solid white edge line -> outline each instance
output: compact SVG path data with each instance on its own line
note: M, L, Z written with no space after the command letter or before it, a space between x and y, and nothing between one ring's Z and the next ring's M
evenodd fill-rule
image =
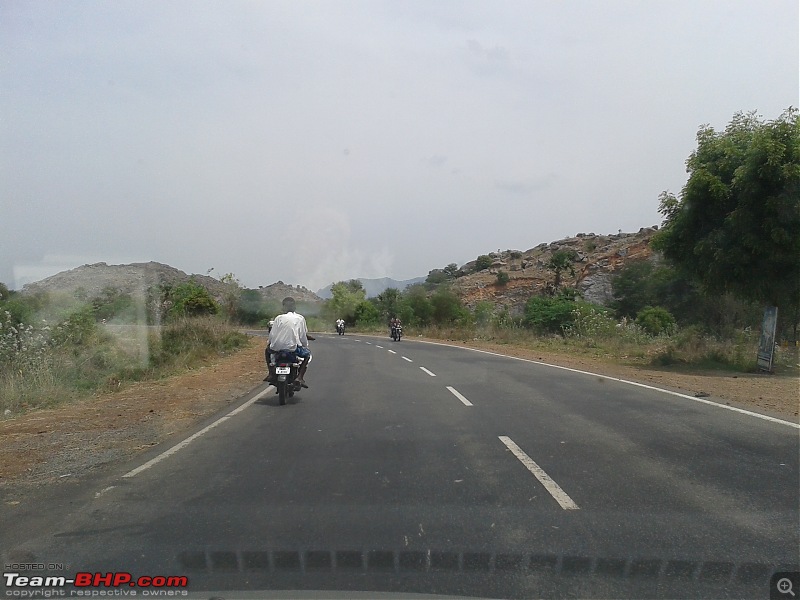
M800 429L800 424L739 408L726 405L681 393L615 377L547 363L540 361L511 356L474 348L458 346L422 340L409 340L414 342L461 349L535 364L577 373L599 377L618 382L660 392L731 411L736 412L768 421Z
M266 395L272 386L268 386L253 398L237 408L212 423L181 442L172 447L145 463L134 469L122 476L124 478L131 478L148 469L187 446L197 438L206 433L231 417L241 412Z
M421 370L431 376L435 377L436 375L432 372L424 367L419 367Z
M446 386L447 391L448 390L455 396L466 406L473 406L473 404L461 394L451 386Z
M402 356L403 359L409 362L413 362L412 360L404 356Z
M498 436L501 441L540 482L560 505L565 510L579 510L578 506L551 477L517 445L508 436Z

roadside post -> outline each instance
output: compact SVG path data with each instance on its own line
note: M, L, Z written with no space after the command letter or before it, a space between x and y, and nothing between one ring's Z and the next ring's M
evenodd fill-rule
M762 327L757 359L757 364L760 371L773 372L773 365L775 346L775 337L777 322L778 308L773 306L765 309L762 323Z

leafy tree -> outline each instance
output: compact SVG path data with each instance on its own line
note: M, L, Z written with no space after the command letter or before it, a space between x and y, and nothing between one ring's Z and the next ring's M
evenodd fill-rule
M450 263L442 270L445 275L450 279L456 279L459 269L456 263Z
M552 287L552 292L557 293L561 286L561 282L563 274L567 270L572 277L576 276L573 263L577 257L577 253L573 250L559 250L554 252L547 264L545 266L554 273L554 279Z
M216 301L212 298L207 289L202 286L192 279L178 285L171 291L171 305L169 313L172 317L211 315L218 314L220 308Z
M425 326L431 323L433 315L433 307L427 296L425 289L422 286L416 285L408 287L404 295L405 299L404 305L411 311L412 316L410 320L405 316L400 316L404 321L413 323L420 326Z
M348 325L355 325L356 307L366 300L366 294L360 281L356 280L351 280L347 282L343 281L334 284L331 288L332 298L326 301L323 309L324 313L329 320L340 318L344 319Z
M487 255L480 255L477 259L475 265L475 271L481 271L491 267L493 260Z
M735 329L758 325L763 311L754 302L737 299L730 294L712 295L705 294L699 283L688 278L687 274L668 265L644 261L628 264L612 281L614 299L612 305L618 317L635 318L638 313L647 306L660 306L668 310L681 325L698 325L703 329L719 335L728 335Z
M375 298L375 304L380 318L387 322L390 318L399 314L402 302L402 297L400 291L395 288L388 288Z
M697 147L687 160L688 181L682 190L680 199L667 192L661 193L659 210L665 219L661 230L653 239L652 245L710 293L731 292L743 299L769 303L794 316L795 324L800 310L800 119L797 109L789 108L775 121L765 122L753 113L737 113L722 133L706 124L697 133Z
M431 270L426 278L425 283L430 284L433 286L441 284L447 281L448 277L446 273L442 270L438 269Z
M496 276L497 280L497 284L501 286L505 286L509 281L510 277L507 272L503 271L499 271Z
M439 289L430 299L432 310L432 315L433 321L439 324L449 324L454 323L467 317L469 313L463 306L459 298L450 289Z
M373 326L379 324L381 317L379 310L373 303L365 300L358 304L355 308L354 317L356 324L366 326Z

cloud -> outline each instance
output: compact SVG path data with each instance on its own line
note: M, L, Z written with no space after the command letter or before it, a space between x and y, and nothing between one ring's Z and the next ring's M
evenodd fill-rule
M486 47L476 40L471 39L467 41L467 47L471 54L479 59L494 62L504 62L509 60L509 53L506 48L498 45L491 47Z
M495 189L514 194L521 195L528 195L534 192L541 191L552 187L558 177L553 173L549 173L537 179L513 180L495 180L494 185Z
M447 157L440 155L435 155L422 159L423 163L428 165L431 167L438 168L443 166L447 161Z

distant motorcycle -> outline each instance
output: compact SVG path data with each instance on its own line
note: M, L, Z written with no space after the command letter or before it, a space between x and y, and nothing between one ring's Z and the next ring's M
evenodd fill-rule
M344 335L345 331L345 324L343 323L339 324L338 324L336 328L338 334L340 335Z
M391 339L394 341L400 341L400 340L402 336L402 325L393 325L391 328Z

